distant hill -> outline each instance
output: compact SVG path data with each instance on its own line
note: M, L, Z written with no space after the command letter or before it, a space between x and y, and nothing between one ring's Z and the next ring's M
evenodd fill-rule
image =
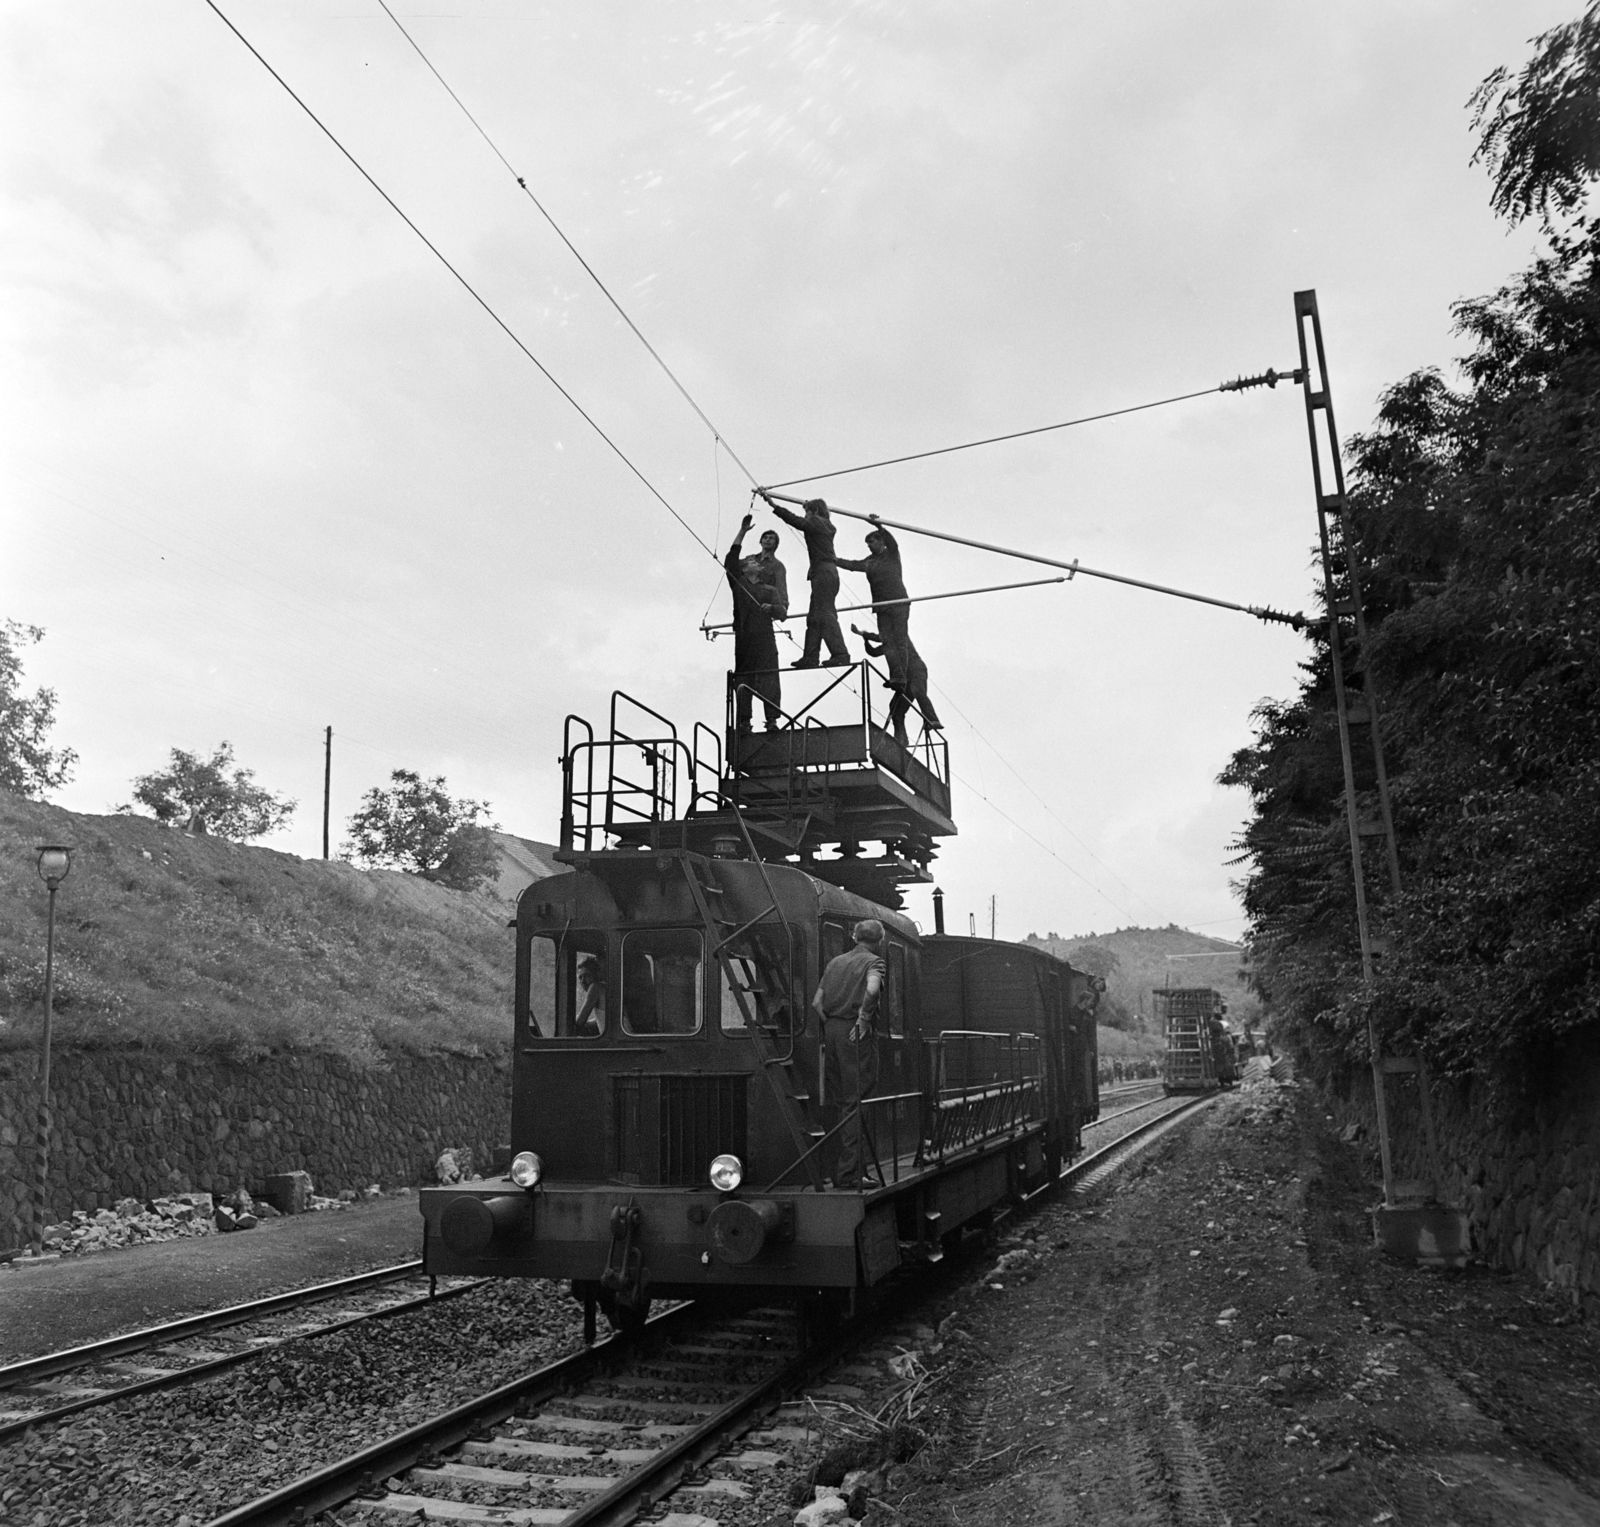
M1101 1017L1108 1007L1116 1025L1147 1033L1152 1025L1153 1005L1152 990L1165 986L1210 986L1221 992L1228 1004L1230 1026L1247 1021L1259 1027L1259 999L1246 989L1241 969L1242 952L1236 945L1171 925L1160 929L1134 928L1069 937L1029 934L1027 941L1084 970L1106 977L1108 990Z

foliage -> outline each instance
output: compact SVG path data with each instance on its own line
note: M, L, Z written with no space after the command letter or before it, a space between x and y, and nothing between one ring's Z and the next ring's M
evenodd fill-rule
M77 754L69 748L50 749L46 737L54 723L55 693L44 687L29 695L21 693L22 668L21 646L42 640L44 629L7 620L0 624L0 788L34 800L68 782Z
M340 851L361 863L400 869L460 890L472 890L498 874L498 858L486 819L491 811L486 802L451 798L443 776L425 780L413 770L397 769L391 772L391 786L370 788L349 824L350 839Z
M255 783L253 771L236 765L231 744L224 740L208 760L174 747L168 768L135 778L133 798L166 825L182 825L188 832L245 842L282 828L297 807L294 801L277 797ZM117 808L131 813L131 805Z
M1518 1070L1554 1053L1572 1032L1600 1019L1600 671L1600 229L1590 224L1553 240L1552 251L1495 294L1456 305L1457 330L1470 342L1459 388L1424 369L1384 394L1374 430L1350 442L1350 506L1343 523L1363 562L1369 652L1354 651L1352 684L1359 692L1369 671L1381 708L1402 872L1401 893L1389 895L1380 839L1363 859L1375 926L1393 947L1369 989L1361 981L1327 639L1314 630L1297 697L1256 708L1256 743L1236 754L1221 780L1248 789L1255 809L1240 841L1255 980L1277 1012L1282 1035L1329 1066L1364 1057L1369 1017L1391 1045L1423 1048L1447 1071ZM1600 168L1588 149L1550 158L1555 108L1545 97L1582 62L1600 79L1600 26L1592 9L1581 22L1540 39L1545 49L1514 86L1517 109L1544 113L1545 128L1509 116L1501 87L1496 200L1510 212L1574 206L1581 181ZM1357 748L1359 816L1375 815L1371 756ZM1563 117L1569 147L1600 133L1600 99L1591 87L1582 133Z
M1536 211L1548 227L1554 214L1570 215L1582 200L1591 181L1600 173L1600 120L1594 108L1600 93L1600 3L1592 3L1578 20L1550 30L1534 40L1535 54L1514 81L1505 67L1495 70L1473 95L1474 126L1482 129L1474 162L1484 162L1494 176L1493 207L1513 225Z

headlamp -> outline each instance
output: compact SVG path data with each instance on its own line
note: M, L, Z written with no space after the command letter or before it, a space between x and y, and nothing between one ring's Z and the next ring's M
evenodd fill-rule
M713 1159L709 1169L709 1179L712 1186L720 1192L732 1192L741 1185L743 1177L743 1166L738 1157L731 1154L720 1154Z
M510 1168L510 1176L517 1185L525 1189L537 1186L542 1179L544 1164L538 1155L529 1151L518 1152L512 1161Z

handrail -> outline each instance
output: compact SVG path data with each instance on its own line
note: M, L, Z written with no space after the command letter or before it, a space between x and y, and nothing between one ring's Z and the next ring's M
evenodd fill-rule
M675 735L665 738L630 738L618 736L597 740L587 722L574 717L588 735L573 743L569 727L563 757L563 848L573 849L581 836L583 851L592 851L595 831L614 832L619 815L637 821L676 821L680 770L686 767L692 775L695 759L686 741ZM618 772L617 750L637 749L652 771L648 784ZM604 750L607 758L603 785L595 785L595 756ZM580 755L586 759L585 786L581 791L576 785ZM597 821L595 803L604 798L604 817Z
M616 740L638 741L617 730L617 702L621 699L666 726L673 741L678 741L677 726L668 718L625 692L619 689L613 691L610 704L610 725L611 737Z
M573 723L582 727L590 745L594 740L594 729L586 719L570 712L564 720L562 757L563 773L563 810L560 833L562 850L572 850L575 828L572 810L576 796L573 777L574 745L571 740ZM592 824L593 776L593 756L591 752L589 759L589 770L586 790L583 797L586 803L585 829L585 848L588 848Z

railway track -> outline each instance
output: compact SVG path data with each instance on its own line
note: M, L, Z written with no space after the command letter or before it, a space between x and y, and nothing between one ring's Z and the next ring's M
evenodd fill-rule
M638 1342L614 1336L215 1518L208 1527L267 1527L324 1520L365 1527L402 1520L525 1527L621 1527L648 1514L653 1527L712 1527L729 1516L769 1515L788 1509L783 1486L807 1465L815 1411L785 1399L854 1348L878 1339L879 1347L862 1355L883 1364L899 1356L879 1313L852 1320L823 1345L801 1350L797 1320L790 1307L759 1307L731 1316L684 1305L651 1320ZM1216 1098L1156 1099L1165 1106L1155 1116L1114 1126L1109 1118L1093 1126L1092 1151L1061 1173L1061 1185L1093 1187L1144 1146ZM814 1392L846 1401L860 1391L833 1382ZM866 1372L845 1366L842 1378Z
M415 1260L205 1313L0 1367L0 1439L114 1400L188 1382L252 1360L288 1340L325 1335L365 1320L387 1316L470 1291L486 1280L454 1280L444 1290L430 1287L420 1260Z

